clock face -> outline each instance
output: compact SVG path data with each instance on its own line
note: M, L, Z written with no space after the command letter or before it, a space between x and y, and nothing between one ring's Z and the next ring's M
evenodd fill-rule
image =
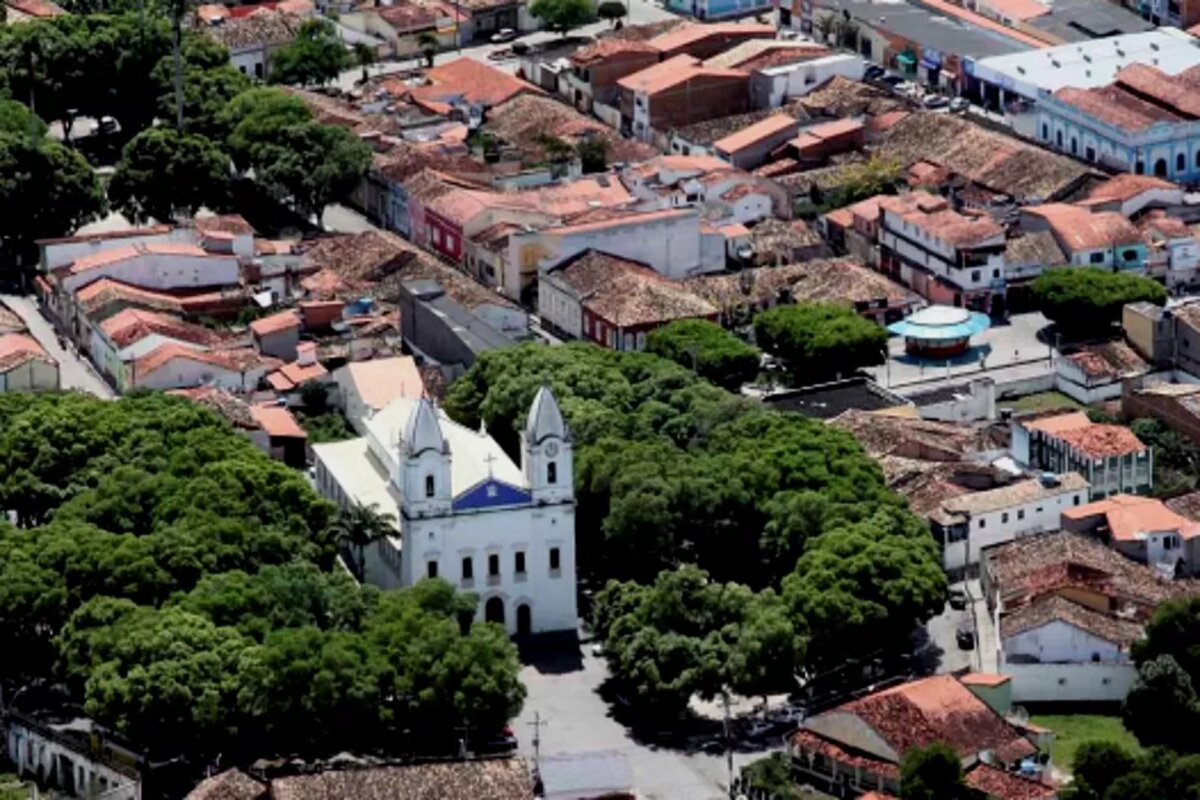
M546 445L545 451L548 456L553 458L558 455L559 449L557 442L551 442Z

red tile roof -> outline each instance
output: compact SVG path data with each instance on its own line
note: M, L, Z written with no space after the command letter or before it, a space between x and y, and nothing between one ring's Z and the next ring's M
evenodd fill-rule
M796 128L799 124L795 118L787 114L780 113L771 116L714 142L713 147L727 154L736 153L748 147L755 145Z
M267 375L266 379L273 389L280 393L293 391L305 382L319 378L328 374L326 368L319 363L302 365L298 361L289 363L277 370Z
M1123 494L1117 494L1105 499L1066 509L1061 513L1065 519L1079 520L1095 515L1104 515L1113 538L1118 541L1137 541L1146 532L1175 531L1184 539L1191 539L1200 534L1200 524L1171 510L1160 500L1154 498Z
M168 364L175 358L180 358L207 364L233 372L241 373L259 366L270 366L278 364L278 360L263 357L255 350L247 348L205 351L197 350L175 343L165 343L155 348L142 357L134 361L134 376L139 379Z
M993 687L1001 685L1010 681L1012 676L995 673L973 672L961 676L959 680L965 685L970 686L980 686Z
M618 86L631 91L648 93L660 88L673 85L679 80L681 75L700 64L700 60L686 54L681 54L621 78L617 81Z
M23 333L7 333L0 336L0 372L6 372L33 359L41 360L52 364L56 363L35 339Z
M138 243L133 245L105 250L90 254L77 259L65 269L73 275L143 255L179 255L205 257L210 255L199 246L183 243ZM212 256L216 258L226 258L222 256Z
M77 304L89 313L113 301L122 301L164 311L182 312L183 304L180 299L172 295L131 285L108 278L101 278L76 291L75 295Z
M127 308L100 323L100 330L113 341L118 348L123 348L150 335L156 334L174 339L199 345L210 346L220 341L221 337L213 331L202 326L193 324L171 315L135 308Z
M655 54L660 53L659 49L645 41L606 38L575 51L570 58L573 63L582 66L589 66L614 55L632 53Z
M44 245L105 241L116 239L168 234L172 229L170 225L164 224L159 225L74 235L65 237L49 238L36 240L35 244Z
M306 440L307 434L287 408L274 404L263 404L250 406L250 412L254 419L267 434L272 437L301 438Z
M302 323L299 315L294 310L287 310L250 322L249 329L258 337L267 336L295 328L300 328Z
M68 13L65 9L48 0L5 0L5 4L11 9L24 16L42 19L48 19L64 15Z
M610 228L637 225L671 219L693 216L694 212L687 209L670 209L666 210L627 214L595 222L589 222L546 228L543 233L549 235L556 235L573 234Z
M647 266L601 252L588 251L549 274L571 287L584 307L610 324L622 328L657 325L679 319L711 317L717 313L716 307L678 283L665 278Z
M1050 7L1036 0L986 0L986 5L1007 17L1022 22L1042 16L1050 12Z
M863 770L871 774L888 779L899 780L899 768L895 763L875 758L845 749L833 742L806 730L802 729L791 735L790 742L795 747L817 752L838 763Z
M253 227L239 214L222 214L198 217L194 221L194 226L196 230L203 234L223 233L241 236L253 236L255 232Z
M687 47L711 37L765 38L769 39L774 38L776 32L773 26L765 24L719 23L696 23L683 26L650 39L650 43L659 50L665 52Z
M410 87L400 82L394 81L384 84L391 92L411 95L412 99L438 113L449 112L451 101L458 100L487 107L497 105L524 92L543 93L540 89L507 73L472 58L460 58L453 61L425 70L426 86Z
M1047 800L1057 797L1057 787L1049 785L980 763L965 775L965 781L968 786L984 794L991 800Z
M1122 202L1132 199L1145 192L1153 190L1182 190L1180 186L1162 178L1149 175L1140 175L1132 173L1121 173L1102 182L1092 188L1085 199L1084 204L1088 204L1113 200Z
M1141 623L1098 612L1059 595L1051 594L1037 599L1004 615L1001 619L1000 634L1002 639L1007 639L1029 631L1037 630L1053 622L1061 622L1104 640L1126 650L1143 635L1144 628Z
M1084 206L1059 203L1051 203L1038 206L1026 206L1024 212L1044 219L1064 246L1074 252L1098 249L1105 249L1120 245L1136 244L1141 242L1141 237L1137 229L1126 217L1115 211L1095 212Z
M992 750L1002 761L1009 762L1034 753L1037 749L1015 729L951 675L937 675L902 684L841 705L826 714L850 714L856 716L873 729L894 752L901 755L914 747L926 746L934 742L943 742L962 756L973 756L985 750Z

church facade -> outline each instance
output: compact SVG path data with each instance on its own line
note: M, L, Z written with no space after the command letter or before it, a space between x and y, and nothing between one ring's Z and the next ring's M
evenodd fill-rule
M321 493L343 507L358 502L394 516L396 533L365 548L365 580L385 588L409 586L424 578L440 578L479 597L478 618L502 624L511 634L521 635L573 630L577 627L572 437L552 392L544 386L537 392L520 438L520 465L515 464L489 434L453 422L427 399L400 398L361 422L366 435L351 441L314 445L317 485Z

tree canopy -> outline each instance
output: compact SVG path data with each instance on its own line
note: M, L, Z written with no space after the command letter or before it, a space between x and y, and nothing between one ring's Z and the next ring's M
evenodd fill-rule
M646 353L619 353L581 343L552 347L526 345L483 354L449 389L444 408L457 420L476 429L481 424L514 453L529 404L542 383L551 385L575 436L577 561L580 573L596 581L618 580L593 619L594 634L607 641L615 669L635 686L656 687L665 707L675 708L684 689L711 692L734 681L692 661L710 641L732 648L735 639L708 636L727 624L715 613L697 635L681 635L677 629L617 624L619 618L641 619L638 582L677 592L706 580L723 589L722 597L752 597L739 612L746 629L773 643L790 627L789 641L821 641L780 664L809 666L864 655L906 636L944 604L945 582L936 545L925 526L886 488L879 468L847 433L803 417L767 411L756 403L713 386L677 363ZM755 679L764 684L778 680L774 673ZM754 674L752 666L736 666L742 676ZM755 691L739 680L740 691ZM675 669L689 663L686 675Z
M472 622L477 599L436 580L383 594L331 569L337 544L332 505L318 498L301 475L273 461L211 412L180 398L149 394L108 402L78 395L0 395L0 507L16 513L20 526L0 525L0 650L11 655L0 662L0 681L9 689L36 679L61 680L90 716L126 736L152 756L224 754L231 761L298 752L321 754L352 747L401 753L427 749L453 752L456 728L464 724L487 736L518 711L524 697L515 650L499 626ZM405 738L405 730L421 730L421 739Z
M842 375L848 375L863 367L881 364L886 359L887 333L882 327L856 313L853 309L838 304L817 302L782 305L756 315L753 322L756 342L766 351L786 361L792 373L803 383L815 383Z
M1163 747L1153 747L1136 756L1112 742L1094 741L1081 744L1075 756L1074 780L1059 793L1063 800L1200 800L1200 755L1180 755Z
M109 184L109 201L131 220L142 222L151 219L168 222L176 210L192 215L203 206L211 210L222 210L228 201L232 165L229 159L218 146L200 135L182 134L173 128L154 128L140 133L127 144Z
M900 800L964 800L969 796L966 788L960 757L951 747L939 742L935 742L925 747L915 747L902 755L900 767Z
M302 23L294 40L273 53L270 82L305 86L326 84L354 63L350 52L338 36L332 23L324 19L309 19Z
M1200 695L1196 689L1200 671L1200 598L1171 600L1159 606L1147 625L1145 637L1134 644L1132 653L1138 668L1138 676L1125 701L1123 712L1126 725L1144 746L1163 745L1182 752L1200 752L1200 741L1196 740L1195 731L1200 724Z
M592 21L595 17L594 5L588 0L535 0L529 7L529 13L542 21L546 28L565 35L570 30Z
M694 368L697 374L722 387L735 392L744 384L753 380L758 374L761 357L759 351L720 326L706 320L678 320L654 331L647 337L647 351L671 360L688 368Z
M1166 292L1163 286L1153 279L1127 272L1115 272L1104 268L1082 267L1069 267L1044 270L1033 283L1033 292L1040 310L1070 335L1087 335L1105 332L1120 319L1122 309L1126 304L1145 301L1160 306L1166 303Z

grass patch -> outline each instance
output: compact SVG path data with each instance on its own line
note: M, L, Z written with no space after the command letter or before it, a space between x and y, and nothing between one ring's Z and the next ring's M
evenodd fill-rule
M1080 745L1087 741L1101 740L1120 745L1137 754L1142 749L1133 735L1126 730L1120 717L1112 715L1076 714L1072 715L1035 715L1030 718L1030 722L1054 731L1055 739L1051 755L1055 766L1067 772L1072 769L1075 754Z
M998 405L1011 408L1018 412L1038 412L1057 409L1079 409L1083 407L1080 403L1064 394L1054 391L1049 391L1024 396L1013 400L998 401Z
M295 414L299 423L305 430L308 435L309 442L314 444L338 441L354 438L358 435L343 415L334 409L330 409L323 413L314 415L306 413L302 410L297 410Z

